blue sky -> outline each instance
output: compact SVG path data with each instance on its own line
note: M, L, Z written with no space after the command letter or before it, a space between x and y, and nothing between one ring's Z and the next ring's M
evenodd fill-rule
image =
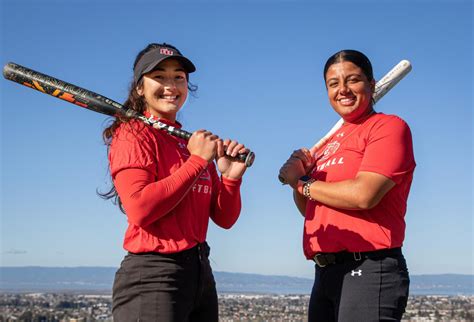
M323 65L328 57L340 49L357 49L367 54L373 63L375 77L380 78L402 59L410 59L414 70L376 105L377 110L403 117L412 128L417 166L407 211L407 235L404 248L411 274L473 273L473 127L472 34L473 6L471 1L329 1L102 1L32 1L2 0L1 5L1 65L12 61L94 91L120 102L125 99L132 76L132 64L137 52L151 42L167 42L175 45L196 64L197 72L191 75L191 81L199 86L197 96L189 99L178 118L189 131L206 128L224 137L232 137L244 143L257 154L256 163L246 174L242 188L243 207L240 219L231 231L221 230L211 223L208 236L213 268L218 271L241 272L313 277L313 264L305 260L302 250L303 219L293 205L289 188L278 183L277 176L280 167L294 149L311 146L339 119L328 103L322 76ZM96 196L96 189L104 191L110 184L105 147L100 138L108 118L2 79L0 83L1 93L1 266L118 266L124 254L121 244L127 221L116 207Z

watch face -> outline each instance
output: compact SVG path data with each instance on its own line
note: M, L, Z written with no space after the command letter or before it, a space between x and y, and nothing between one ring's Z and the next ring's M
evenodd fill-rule
M305 182L311 179L311 177L307 175L303 176L298 180L305 181Z

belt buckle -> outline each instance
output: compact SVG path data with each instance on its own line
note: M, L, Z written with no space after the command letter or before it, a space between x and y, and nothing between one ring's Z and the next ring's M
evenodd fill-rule
M360 252L354 252L353 254L355 262L356 261L360 261L362 258L362 256Z
M319 254L316 254L313 258L314 262L320 267L322 268L327 266L327 260L325 264L323 264L319 261L318 257L322 256L324 254L317 253Z

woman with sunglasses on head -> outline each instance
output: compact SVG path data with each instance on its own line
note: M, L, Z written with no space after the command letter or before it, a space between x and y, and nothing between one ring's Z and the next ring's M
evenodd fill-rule
M407 124L397 116L374 112L372 97L375 89L371 62L363 53L353 50L342 50L329 58L325 65L324 77L330 104L345 122L313 156L308 149L301 149L294 152L280 170L280 177L292 187L295 205L305 218L303 244L305 256L316 263L316 273L309 306L309 321L400 321L405 310L408 296L409 276L405 260L401 249L405 234L405 221L406 205L415 167L411 133Z
M109 147L109 159L113 188L105 197L116 198L127 217L128 227L125 234L124 247L128 252L116 274L113 289L113 321L218 321L218 306L215 282L208 258L210 249L206 241L209 219L225 229L231 228L238 218L241 210L240 186L246 165L235 158L239 154L250 152L243 145L233 140L221 140L217 135L205 130L195 131L188 141L173 136L135 119L117 118L104 132L104 138ZM181 129L181 124L176 120L177 114L185 103L189 90L196 90L189 82L189 74L195 71L195 65L173 45L152 43L138 54L134 64L134 77L128 98L124 105L149 118ZM221 173L220 178L215 168Z

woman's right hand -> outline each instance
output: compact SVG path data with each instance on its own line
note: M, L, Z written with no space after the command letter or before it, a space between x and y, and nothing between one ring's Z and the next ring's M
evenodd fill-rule
M199 130L194 132L188 141L187 147L189 152L202 158L208 161L208 162L212 161L215 157L217 149L217 142L219 139L219 137L211 132L206 130Z
M315 162L314 158L311 155L310 151L306 148L302 148L293 152L291 156L281 168L279 173L279 177L284 180L284 182L289 184L291 187L295 188L298 181L300 177L309 173L313 167Z

